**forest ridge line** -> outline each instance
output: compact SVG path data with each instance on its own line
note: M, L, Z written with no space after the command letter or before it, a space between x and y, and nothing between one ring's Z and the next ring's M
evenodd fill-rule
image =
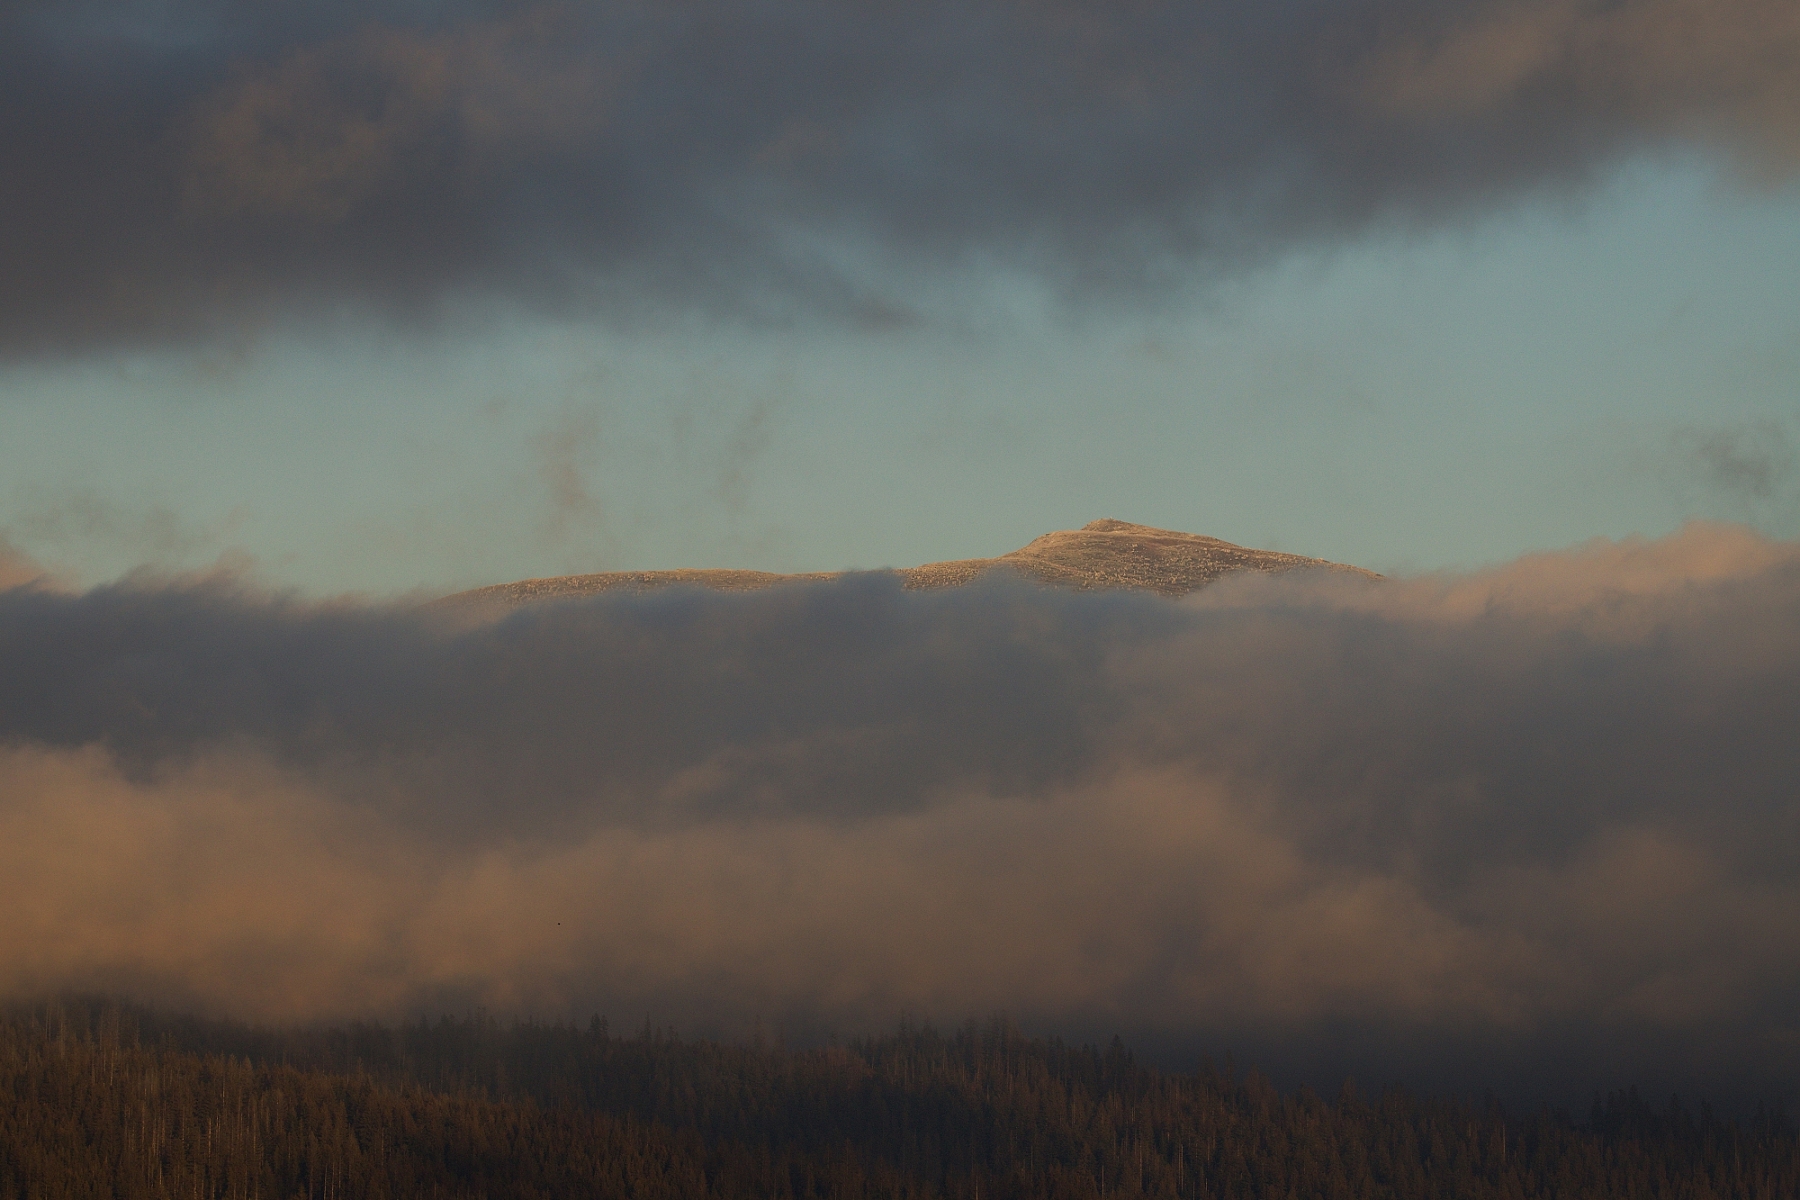
M1779 1108L1740 1122L1620 1090L1596 1099L1584 1120L1547 1109L1513 1113L1497 1103L1423 1098L1389 1086L1365 1100L1351 1084L1329 1101L1305 1089L1283 1094L1254 1071L1162 1072L1143 1064L1116 1038L1104 1049L1027 1036L1003 1017L945 1033L904 1022L896 1032L813 1050L686 1040L650 1026L620 1038L597 1016L585 1027L497 1021L485 1015L405 1024L263 1029L78 999L0 1011L0 1195L166 1200L178 1197L579 1197L657 1200L1239 1200L1314 1197L1347 1200L1780 1200L1800 1189L1800 1142Z

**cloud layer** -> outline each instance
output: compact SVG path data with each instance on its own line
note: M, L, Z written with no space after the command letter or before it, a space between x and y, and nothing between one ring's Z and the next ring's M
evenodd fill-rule
M909 273L1002 267L1070 296L1130 295L1252 262L1299 241L1338 238L1378 224L1452 220L1540 187L1576 184L1626 153L1681 144L1723 153L1753 178L1784 179L1800 159L1800 18L1787 0L1295 0L1253 4L1007 0L824 3L819 0L545 3L58 3L12 0L0 7L0 347L17 354L194 334L301 308L329 311L347 301L416 317L477 296L557 310L702 308L773 320L826 313L872 324L908 318Z
M18 586L0 598L0 986L12 994L99 986L266 1018L389 1013L473 1003L552 1015L596 1009L725 1030L781 1019L860 1029L911 1010L948 1018L1006 1008L1039 1028L1131 1032L1178 1047L1245 1047L1301 1073L1326 1065L1506 1078L1583 1089L1630 1076L1735 1088L1778 1086L1800 1070L1800 807L1800 744L1800 548L1729 527L1694 526L1662 542L1600 543L1475 574L1378 583L1303 576L1230 580L1186 602L993 586L924 595L877 576L749 594L659 594L544 607L469 629L417 610L299 605L214 582L137 582L72 596Z

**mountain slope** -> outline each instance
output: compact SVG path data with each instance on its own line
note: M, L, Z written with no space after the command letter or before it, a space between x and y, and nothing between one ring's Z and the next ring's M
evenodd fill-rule
M947 561L895 570L909 590L960 586L996 570L1015 572L1043 584L1077 590L1110 589L1148 590L1167 596L1184 596L1233 571L1248 570L1276 573L1302 568L1335 570L1375 578L1372 572L1315 558L1238 546L1215 538L1101 518L1078 530L1047 533L1021 548L998 557ZM782 584L833 579L842 573L781 574L733 569L685 569L660 571L610 572L523 580L461 592L438 603L453 607L503 611L540 601L576 598L611 591L641 592L674 586L693 586L725 591L752 591Z

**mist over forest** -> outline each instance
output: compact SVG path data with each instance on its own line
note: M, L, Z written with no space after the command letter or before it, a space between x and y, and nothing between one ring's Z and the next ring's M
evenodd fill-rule
M1231 1052L1283 1084L1335 1088L1344 1076L1580 1105L1595 1088L1677 1089L1727 1106L1780 1097L1795 1080L1800 943L1799 841L1800 551L1737 527L1695 525L1660 541L1600 542L1471 572L1379 581L1330 572L1231 577L1187 599L1049 590L1003 580L915 593L878 574L736 595L678 590L536 606L475 623L431 606L301 602L228 577L136 577L81 593L26 582L0 594L0 907L0 985L15 998L90 990L258 1021L403 1018L475 1008L533 1019L640 1018L733 1040L778 1027L815 1038L880 1032L905 1015L951 1023L1004 1011L1033 1033L1130 1042L1172 1069Z

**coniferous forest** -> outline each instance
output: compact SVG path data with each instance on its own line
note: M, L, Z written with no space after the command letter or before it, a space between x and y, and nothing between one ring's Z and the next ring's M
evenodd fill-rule
M1440 1198L1782 1198L1800 1195L1800 1140L1780 1111L1737 1121L1624 1092L1600 1098L1579 1117L1415 1097L1395 1088L1367 1098L1279 1092L1254 1072L1165 1073L1141 1064L1117 1041L1104 1050L1027 1037L1001 1018L948 1033L909 1024L886 1036L818 1050L686 1040L650 1027L618 1037L598 1017L585 1027L501 1022L482 1014L414 1024L275 1030L187 1018L97 1000L12 1009L0 1021L0 1197L41 1198L629 1197L1099 1199L1103 1197Z

